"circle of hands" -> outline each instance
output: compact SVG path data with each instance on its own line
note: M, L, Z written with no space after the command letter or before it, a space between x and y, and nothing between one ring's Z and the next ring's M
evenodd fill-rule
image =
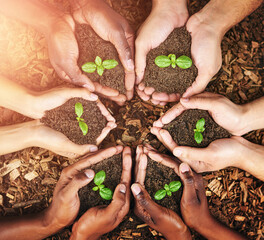
M245 169L262 180L261 168L259 172L240 162L242 157L249 159L261 159L263 152L263 147L249 142L241 137L244 133L260 128L260 124L248 124L250 113L250 104L237 105L221 95L203 92L211 79L220 69L222 60L221 51L221 35L205 23L200 21L199 12L189 17L186 1L169 1L165 4L154 1L150 15L139 29L135 41L135 34L129 25L126 19L117 13L103 1L78 0L71 1L72 15L65 15L56 20L46 37L47 38L50 61L60 78L82 88L58 88L39 93L32 93L34 100L24 114L34 119L29 125L30 129L36 132L34 140L36 146L42 147L64 156L75 158L86 155L76 163L64 169L56 186L52 203L44 212L43 223L51 224L58 230L73 223L79 211L80 203L78 195L79 189L91 182L94 176L94 172L88 169L90 166L116 154L122 153L123 167L120 183L115 189L112 202L107 206L100 206L89 209L73 226L72 239L96 239L117 227L129 210L130 206L131 189L135 202L134 213L150 226L160 232L168 239L192 239L188 226L203 234L205 227L218 225L209 212L202 179L200 172L214 171L230 166L234 166ZM111 130L117 126L115 120L93 92L116 102L120 105L132 99L134 92L134 87L142 100L146 101L150 100L154 104L165 105L169 102L179 102L154 123L151 132L172 152L175 158L159 153L149 145L137 147L134 174L135 183L131 184L132 158L130 148L118 146L98 151L97 147ZM159 46L174 29L185 25L192 37L191 54L198 71L198 75L193 83L181 97L178 93L170 94L155 92L154 88L144 86L143 80L146 63L146 56L150 50ZM125 81L126 95L121 95L118 91L91 81L87 76L82 73L77 64L79 53L78 45L74 34L75 22L90 25L101 38L112 43L118 52L120 60L125 70ZM44 125L39 121L47 111L62 105L68 100L75 97L79 97L91 101L97 101L99 109L106 118L108 122L97 140L96 145L78 145L73 143L62 134ZM208 111L216 123L230 132L234 137L214 141L207 147L202 149L182 146L178 146L167 131L162 128L188 109L200 109ZM144 182L146 174L147 157L173 169L180 177L184 186L181 202L181 211L182 219L173 211L160 206L151 199L144 186ZM201 226L201 218L205 225Z

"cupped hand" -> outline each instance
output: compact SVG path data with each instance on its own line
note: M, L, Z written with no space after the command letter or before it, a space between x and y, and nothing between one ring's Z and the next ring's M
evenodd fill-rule
M189 98L181 98L179 103L177 104L164 114L159 120L154 123L154 127L162 128L164 125L169 123L177 117L183 112L188 109L196 109L207 110L216 123L227 130L233 135L240 136L246 133L247 124L244 119L245 111L243 105L237 105L235 104L225 97L221 95L207 92L202 93Z
M61 174L60 178L55 188L53 195L53 199L51 205L45 210L43 220L47 224L51 224L58 229L62 229L62 228L71 224L77 216L78 212L79 212L80 202L78 195L79 189L91 182L94 176L94 172L88 169L91 165L95 164L105 159L121 152L123 148L120 146L116 146L118 147L113 147L91 154L87 157L64 169Z
M134 33L127 21L127 20L113 10L105 1L101 0L72 0L71 2L72 6L74 19L81 24L89 24L93 29L100 37L106 41L110 41L115 47L119 55L120 60L125 68L125 82L126 94L127 100L131 100L133 96L134 86L135 81L134 62ZM121 102L126 100L123 96L113 89L105 87L95 82L95 87L97 92L116 101Z
M136 73L137 77L136 84L138 84L137 91L139 96L145 101L151 100L154 104L164 105L168 102L173 102L178 100L179 96L178 94L171 94L161 93L155 92L155 89L151 87L147 87L141 82L144 76L145 69L146 65L146 59L148 52L154 48L158 47L162 42L164 42L171 32L176 28L184 26L189 16L187 8L187 0L176 1L172 1L166 0L167 1L154 0L152 10L149 16L138 31L138 35L136 41Z
M47 38L49 57L51 63L60 78L66 81L86 88L93 92L95 91L95 87L91 80L87 76L82 73L77 64L79 53L78 45L74 33L74 29L75 25L73 20L70 15L66 15L58 19L52 26L49 33L46 37Z
M120 184L116 188L114 193L112 202L107 206L100 206L89 209L74 225L72 234L71 239L98 239L104 234L111 231L118 226L128 212L130 204L130 193L131 173L132 161L130 148L126 147L123 152L123 167L121 179Z
M144 184L146 172L147 162L147 157L143 150L142 145L137 148L136 164L135 171L135 178L137 183L133 184L131 188L135 199L135 206L134 210L135 214L145 222L151 227L156 230L160 232L168 239L191 239L190 233L187 227L176 213L170 210L159 205L153 201L145 189Z
M189 97L196 94L203 92L207 85L213 77L219 70L221 68L222 62L221 41L223 36L216 29L205 22L201 21L201 19L198 12L190 17L186 25L187 29L190 33L192 38L191 51L192 58L194 63L198 70L198 74L196 78L191 87L189 87L183 95L183 97Z

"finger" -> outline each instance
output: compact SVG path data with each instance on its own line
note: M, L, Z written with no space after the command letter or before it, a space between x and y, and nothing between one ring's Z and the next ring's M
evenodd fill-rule
M154 93L155 89L152 87L145 87L144 92L146 95L152 95Z
M150 130L152 134L156 135L156 136L161 143L162 141L163 146L164 145L166 144L164 143L162 138L160 134L160 132L161 128L156 127L152 127Z
M205 97L199 96L200 94L199 95L191 97L192 98L181 98L180 101L183 106L187 109L199 109L203 110L212 111L215 109L214 99L209 97Z
M105 96L114 97L119 95L119 91L116 90L106 86L103 86L97 82L94 82L95 90L97 92Z
M178 146L171 136L169 132L167 130L163 129L162 128L159 132L160 135L163 143L164 143L166 148L170 150L172 153L174 149Z
M173 120L183 112L187 109L180 103L178 103L169 110L159 119L163 125L166 124L170 123Z
M139 97L144 101L148 101L150 98L151 97L147 95L142 91L140 91L137 87L136 90L138 94Z
M117 104L121 106L124 105L124 104L127 99L125 95L121 94L117 95L119 96L112 97L104 96L105 97L108 99L109 99L116 102Z
M162 212L161 207L152 200L147 192L140 184L136 183L134 183L131 187L132 192L137 203L141 207L150 215L153 220L153 222L157 223L160 216L161 216ZM152 222L148 217L146 218L144 218L144 216L138 216L143 218L142 220L149 224L153 223Z
M135 73L133 72L132 72L125 71L125 82L126 94L127 100L131 100L133 98L134 90L135 77Z
M95 94L90 92L88 89L84 88L63 88L59 87L54 89L53 90L53 91L57 91L57 94L61 96L61 97L65 99L65 103L68 99L75 98L82 98L89 101L94 101L98 100L98 96Z
M116 154L119 154L122 150L123 149L122 146L117 146L115 147L110 147L110 148L98 151L95 153L86 157L85 157L74 164L64 169L64 173L65 177L69 178L73 176L78 172L86 168L90 167L90 166L99 162L107 158L111 157Z
M100 110L102 114L106 119L108 122L115 122L116 120L114 118L102 103L102 102L98 100L97 103L97 105Z
M182 163L179 168L179 175L184 185L183 194L182 198L185 202L189 202L192 203L196 201L198 202L199 200L196 192L194 176L192 172L192 171L187 163Z
M140 91L144 91L145 87L145 84L144 83L140 83L138 86L138 88Z
M155 151L149 151L147 155L153 160L162 164L174 170L177 175L179 175L179 166L181 162L176 158L173 158L164 154L159 153Z
M61 67L57 65L53 65L55 70L61 79L72 83L76 85L85 87L86 88L90 91L93 92L95 91L95 87L93 83L86 75L82 74L76 62L71 62L66 65L72 66L70 68L64 67L66 66Z
M132 159L131 154L131 149L129 147L125 147L123 151L123 157L122 155L123 161L123 166L122 170L121 183L125 183L125 184L130 186L131 178Z
M136 84L139 84L142 80L143 79L146 65L146 57L148 53L150 50L150 48L144 44L144 41L141 41L140 36L138 36L135 43L135 59L136 67L135 65L136 77Z
M212 170L212 166L210 166L210 161L207 160L213 159L215 158L214 153L210 151L208 151L208 148L200 148L188 147L184 147L180 146L182 147L176 147L173 151L173 155L177 157L182 161L187 163L197 172L211 171Z
M119 184L116 188L114 192L113 199L112 201L106 209L106 216L110 216L114 219L116 224L119 224L124 216L127 214L129 209L127 208L126 208L127 212L121 210L125 207L127 206L124 205L128 205L129 207L129 201L127 201L126 194L128 190L126 185L124 184Z
M63 195L64 199L70 199L77 194L78 194L79 189L85 186L93 180L95 174L93 170L89 169L88 169L81 172L80 172L73 177L63 190Z
M142 145L138 145L136 149L136 154L135 161L136 161L134 174L135 178L136 178L138 171L139 166L140 158L143 153L143 147Z
M157 105L159 105L160 101L155 100L151 99L152 104Z
M200 93L203 92L207 85L210 81L213 76L211 76L207 74L199 74L198 72L198 75L194 82L193 83L191 87L189 87L183 95L182 97L187 98L191 97L192 96Z
M117 127L116 123L112 122L108 122L107 125L102 131L100 135L96 140L96 144L98 145L102 142L112 129L116 128Z
M114 37L109 40L112 42L116 49L119 55L120 60L127 71L132 72L134 71L133 51L134 46L133 48L134 35L132 30L130 28L129 32L130 31L129 33L121 30L117 32L118 33L112 36ZM129 28L131 27L127 27L127 29Z
M145 176L146 176L147 162L147 156L145 154L141 154L139 158L138 164L137 173L135 177L135 182L136 182L142 185L143 186L144 186Z
M179 101L180 97L180 94L174 93L170 94L164 93L156 92L152 94L152 97L153 99L161 102L161 101L164 102L174 102Z

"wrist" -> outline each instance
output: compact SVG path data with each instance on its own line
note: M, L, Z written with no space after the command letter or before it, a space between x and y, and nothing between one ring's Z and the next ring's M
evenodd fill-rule
M190 240L192 239L191 234L187 226L185 224L184 227L180 230L182 231L176 230L178 231L167 234L164 234L165 238L168 240L174 240L175 238L179 239Z
M70 239L71 240L95 240L100 239L101 235L95 234L94 235L88 232L88 233L86 232L90 230L82 227L80 224L79 222L75 222L72 229L72 233Z

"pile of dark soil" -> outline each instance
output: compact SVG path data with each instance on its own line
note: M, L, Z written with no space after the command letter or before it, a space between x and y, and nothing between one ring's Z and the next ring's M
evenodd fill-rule
M90 169L94 170L95 174L100 171L104 170L106 174L106 178L103 184L114 192L114 191L116 187L120 182L122 171L122 155L121 153L117 155L115 155L89 167L89 169ZM92 188L96 186L93 181L92 182L79 190L79 196L81 204L80 207L80 211L79 211L81 215L85 212L90 208L97 206L103 205L107 205L111 203L111 200L105 200L101 198L98 191L93 191Z
M164 129L168 130L174 140L177 144L182 146L201 147L206 147L215 140L223 138L227 138L231 137L231 134L216 123L214 121L211 117L207 111L202 110L198 110L188 110L183 113L170 123L164 126ZM194 136L194 130L196 127L196 123L200 118L205 118L205 131L202 133L203 137L203 141L199 144L195 141Z
M77 144L96 144L96 140L100 135L107 123L106 118L102 114L100 110L97 106L96 102L85 100L81 98L73 98L68 100L65 104L49 111L45 112L45 116L41 120L42 123L53 129L62 133L70 139L73 142ZM88 127L88 133L84 136L82 132L76 119L77 116L75 112L75 103L80 102L83 106L83 113L82 117L87 125Z
M167 196L161 200L158 201L154 199L154 195L158 190L163 189L165 184L168 184L173 181L180 181L180 179L178 175L174 172L174 170L161 164L156 162L148 157L147 171L146 174L145 183L145 187L148 192L153 200L158 204L164 207L172 210L179 214L180 212L180 201L181 199L183 186L176 192L172 193L171 197Z
M197 69L194 64L188 69L181 69L177 65L175 69L171 67L163 68L158 67L155 63L155 58L160 55L164 55L175 54L176 58L185 55L191 58L191 37L185 27L181 27L174 30L162 44L158 47L150 51L147 56L147 64L143 81L145 84L145 86L153 87L158 92L174 93L178 93L183 94L187 88L191 86L195 79L198 73Z
M104 60L112 59L116 60L120 64L113 69L105 70L102 76L99 76L96 71L93 73L84 73L93 81L98 81L101 85L109 87L118 90L120 93L125 94L125 87L124 83L125 79L125 74L124 69L121 63L116 49L112 43L105 41L98 36L87 24L76 24L76 32L75 30L77 40L79 45L79 54L78 65L81 67L85 63L90 62L94 62L97 55Z

